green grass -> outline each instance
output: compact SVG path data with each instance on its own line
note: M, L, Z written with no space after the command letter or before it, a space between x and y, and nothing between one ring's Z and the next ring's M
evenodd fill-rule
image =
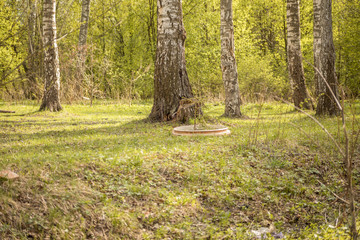
M187 137L172 136L171 131L176 123L151 123L143 121L151 111L151 103L145 102L131 105L107 102L100 102L91 107L84 105L64 105L65 110L59 113L37 112L39 105L31 102L13 104L0 102L0 110L15 110L16 114L0 114L0 169L9 169L19 173L20 179L13 181L0 180L0 239L7 239L213 239L252 239L251 230L273 225L290 239L314 239L318 236L327 239L347 239L347 229L346 207L334 194L346 199L345 182L341 177L341 158L331 141L313 121L286 105L277 103L249 104L242 107L242 111L250 119L228 119L220 117L224 107L220 104L208 104L204 111L208 122L219 123L230 127L232 134L228 136L212 137L207 136ZM337 139L344 140L339 118L324 118L320 120ZM348 127L352 128L353 116L349 110L347 115ZM359 168L356 164L355 181L357 185L360 179ZM360 104L356 102L354 115L358 120ZM354 157L359 158L358 146ZM359 125L354 123L354 129L358 131ZM337 223L337 228L328 227Z

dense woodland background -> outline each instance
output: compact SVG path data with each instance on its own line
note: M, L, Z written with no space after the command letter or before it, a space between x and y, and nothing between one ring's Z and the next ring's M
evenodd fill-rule
M86 50L88 55L85 72L86 81L80 81L78 66L78 53L81 6L82 2L78 0L71 1L58 0L57 5L57 22L61 77L61 100L67 102L86 98L113 99L148 99L153 97L153 80L156 45L156 0L91 1L90 17ZM260 99L270 99L274 96L290 98L290 86L288 78L286 48L286 1L282 0L263 1L259 0L238 0L233 2L235 37L235 45L241 95L244 101L254 101ZM43 93L42 44L42 5L41 1L27 0L28 1L2 0L0 6L0 98L4 100L41 99ZM187 69L193 90L197 97L209 99L223 99L223 87L220 64L220 1L183 0L183 9L185 28L187 33L186 48ZM360 93L360 40L360 0L345 1L335 0L333 4L333 29L336 52L336 67L339 84L343 86L348 96L357 97ZM305 73L307 86L313 99L315 89L313 64L313 8L311 0L301 0L301 31Z

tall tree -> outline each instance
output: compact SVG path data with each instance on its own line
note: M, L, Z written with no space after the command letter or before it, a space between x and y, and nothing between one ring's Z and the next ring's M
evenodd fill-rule
M158 31L157 36L157 46L155 67L154 80L154 103L149 118L153 121L166 121L171 120L177 117L182 121L189 117L193 111L189 111L181 116L177 116L180 105L180 101L183 99L189 99L193 98L192 90L189 81L186 69L185 54L185 44L186 34L183 23L182 4L182 0L157 0L157 17L158 23L157 27Z
M79 54L80 66L83 67L84 67L86 55L85 49L87 40L88 26L89 19L90 13L90 4L91 0L83 0L82 3L81 19L80 20L81 24L79 34Z
M60 111L62 108L59 95L60 91L60 75L59 62L58 49L56 39L56 0L44 0L43 5L43 38L45 50L44 51L44 71L45 85L44 94L40 110Z
M41 54L39 54L40 44L40 34L38 30L38 25L37 25L39 17L38 16L38 0L28 0L27 3L28 14L27 17L27 29L28 33L27 46L27 51L28 57L27 61L24 61L22 65L26 74L27 81L24 85L24 93L26 98L31 100L38 99L41 95L41 91L38 86L38 78L42 68L38 65L41 65Z
M293 99L294 105L299 108L312 109L312 102L308 94L305 83L305 79L302 59L301 44L300 17L300 0L287 0L287 48L288 68Z
M79 34L79 41L78 46L79 44L78 60L79 74L79 80L81 81L77 82L77 87L78 88L84 78L85 71L86 51L86 46L88 29L88 25L90 13L90 4L91 0L83 0L82 3L82 7L80 23L81 23Z
M83 49L86 44L87 39L88 25L90 13L90 4L91 0L83 0L82 3L82 7L81 18L80 20L81 24L79 34L79 47L81 51Z
M232 0L221 0L221 57L222 75L225 91L225 111L224 115L228 117L240 117L241 113L240 109L241 101L239 89L237 68L235 56L234 33L233 21Z
M315 78L317 102L316 115L337 115L339 112L335 99L338 99L338 92L337 79L335 71L335 50L333 40L332 17L332 0L313 0L314 16L314 56Z
M156 13L156 9L155 4L156 6L156 0L149 0L148 3L148 12L146 21L147 27L148 41L148 47L150 51L153 56L153 59L155 59L155 54L156 34L156 17L155 19Z

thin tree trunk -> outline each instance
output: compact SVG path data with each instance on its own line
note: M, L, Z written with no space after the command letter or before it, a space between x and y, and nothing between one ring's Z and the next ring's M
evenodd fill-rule
M350 154L349 143L349 139L346 127L344 111L344 109L342 109L341 113L343 125L343 129L345 137L345 157L344 162L346 166L346 174L348 191L349 203L350 212L351 220L351 224L350 228L351 232L352 240L356 240L358 239L358 235L356 219L357 213L356 215L355 199L354 192L353 171L353 162L351 159ZM343 108L344 106L344 100L343 102ZM343 93L343 99L345 96L344 95Z
M287 39L287 16L286 18L287 12L287 0L284 0L284 6L283 23L283 37L285 49L286 49L285 54L286 63L288 64L288 55L287 51L288 47L287 44L288 46Z
M189 117L193 116L193 107L188 109L184 113L179 113L180 101L183 99L191 99L193 96L186 69L185 54L185 44L186 34L183 23L182 6L182 0L157 0L158 25L157 46L154 79L154 103L150 114L149 119L153 121L168 121L176 118L181 121L186 121Z
M224 115L228 117L240 117L241 113L240 109L241 101L239 89L237 68L235 56L234 36L232 4L232 0L221 0L221 56L222 76L224 84L225 94L225 111Z
M317 102L316 115L338 115L339 111L331 91L332 91L338 100L338 89L335 68L335 50L333 42L332 17L332 13L331 0L314 0L313 4L314 10L314 56L315 78ZM331 89L328 88L324 79L326 80Z
M26 75L27 80L26 89L24 89L25 97L28 99L36 99L40 95L37 89L37 82L36 78L37 74L37 59L38 55L36 53L39 47L37 42L36 25L37 14L36 12L37 4L37 0L28 0L29 15L28 18L28 54L30 57L26 64L24 61L23 65Z
M312 109L313 107L311 99L310 99L306 88L305 81L302 58L301 47L300 15L300 11L299 0L287 0L287 45L288 67L289 75L293 98L294 105L299 108Z
M148 33L149 49L152 56L155 62L155 55L156 37L156 27L155 20L156 12L155 10L156 0L148 0L149 7L148 11L147 28Z
M43 34L45 51L44 52L44 69L45 87L44 94L40 110L60 111L62 109L59 96L60 90L60 73L59 64L58 49L56 41L56 0L44 0L43 5Z
M81 22L80 30L79 35L79 44L80 50L86 45L88 29L88 25L90 13L90 4L91 0L83 0L82 3L82 9L80 22Z
M76 84L77 91L80 92L80 86L85 78L86 64L85 65L86 57L86 45L87 41L88 25L90 13L90 4L91 0L82 0L82 9L80 22L81 24L79 34L79 41L78 45L79 47L78 58L79 78Z

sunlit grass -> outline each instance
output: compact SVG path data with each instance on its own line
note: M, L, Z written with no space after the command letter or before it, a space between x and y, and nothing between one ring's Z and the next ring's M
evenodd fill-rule
M291 237L309 237L326 223L334 225L341 220L341 227L346 226L343 204L333 193L345 198L344 182L338 173L341 172L341 157L332 142L314 122L288 105L276 103L248 104L241 107L246 119L227 119L222 117L223 104L207 104L204 110L207 122L223 124L231 129L232 135L213 137L181 137L172 135L171 131L178 123L151 123L144 120L151 111L151 103L146 102L134 104L97 102L91 107L85 104L73 105L64 105L64 111L58 113L38 112L38 104L30 102L14 104L0 102L0 109L16 111L16 114L0 114L0 169L9 169L19 173L20 179L14 182L0 181L0 234L1 238L25 239L31 237L42 239L46 237L76 239L86 238L131 239L164 239L223 238L244 239L251 238L250 230L274 224L277 232L281 231ZM341 141L343 137L339 118L324 118L320 120L335 137ZM348 128L352 127L354 117L359 118L359 102L353 115L348 112ZM356 182L360 174L356 171ZM355 130L360 128L355 122Z

